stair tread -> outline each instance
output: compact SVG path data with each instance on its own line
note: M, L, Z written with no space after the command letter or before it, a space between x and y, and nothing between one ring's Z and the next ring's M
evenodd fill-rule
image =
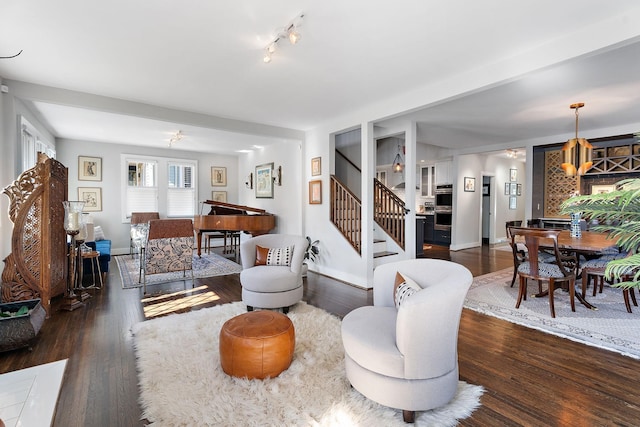
M395 252L387 251L381 251L383 252L378 252L373 254L374 259L375 258L378 258L388 256L396 255L399 253Z

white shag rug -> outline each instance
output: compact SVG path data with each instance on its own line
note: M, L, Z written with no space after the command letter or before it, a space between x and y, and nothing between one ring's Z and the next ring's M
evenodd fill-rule
M146 321L135 325L133 329L141 394L140 399L144 417L154 426L401 426L405 426L401 411L382 406L364 397L350 386L346 378L340 328L341 322L337 317L303 302L296 304L288 314L295 326L296 344L292 365L276 378L261 380L240 379L228 376L221 370L218 349L220 328L225 321L232 317L246 312L246 306L238 302ZM456 396L448 405L429 411L416 413L416 426L455 426L458 419L466 418L479 406L483 388L460 381Z
M637 318L640 307L632 307L633 313L627 313L623 300L622 290L605 285L602 293L592 296L592 285L587 289L586 300L596 306L598 310L589 310L575 298L576 312L571 311L568 292L557 289L554 294L556 317L551 318L548 297L535 298L530 295L537 292L537 284L532 282L528 284L527 300L522 301L519 309L515 309L518 293L518 278L513 287L510 287L513 271L512 267L492 273L475 277L466 297L464 307L531 328L593 346L617 352L640 360L640 323ZM581 292L581 280L576 286L576 293ZM542 289L549 287L545 282Z

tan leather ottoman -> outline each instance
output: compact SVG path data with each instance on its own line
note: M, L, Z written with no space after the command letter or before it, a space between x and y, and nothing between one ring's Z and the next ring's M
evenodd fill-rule
M263 379L267 377L275 377L288 368L292 362L295 344L295 337L294 326L288 317L278 312L263 310L244 313L225 322L220 331L219 347L222 370L229 375L239 377L246 377L250 379Z

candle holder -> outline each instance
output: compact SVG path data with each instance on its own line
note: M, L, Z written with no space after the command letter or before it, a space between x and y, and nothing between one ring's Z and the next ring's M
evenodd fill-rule
M67 287L65 294L63 303L61 308L70 311L74 310L84 305L79 296L75 293L76 281L78 251L76 244L76 236L80 233L82 216L82 212L84 205L84 201L64 201L63 204L65 210L64 225L65 232L70 238L70 242L68 255L69 259L68 263L69 267Z

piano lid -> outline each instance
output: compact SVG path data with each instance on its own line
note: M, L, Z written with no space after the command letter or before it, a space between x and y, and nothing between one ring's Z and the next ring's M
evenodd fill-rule
M262 209L222 202L210 200L206 200L202 202L201 214L205 204L211 205L211 209L208 215L248 215L247 211L256 213L264 215L267 214L266 210Z

